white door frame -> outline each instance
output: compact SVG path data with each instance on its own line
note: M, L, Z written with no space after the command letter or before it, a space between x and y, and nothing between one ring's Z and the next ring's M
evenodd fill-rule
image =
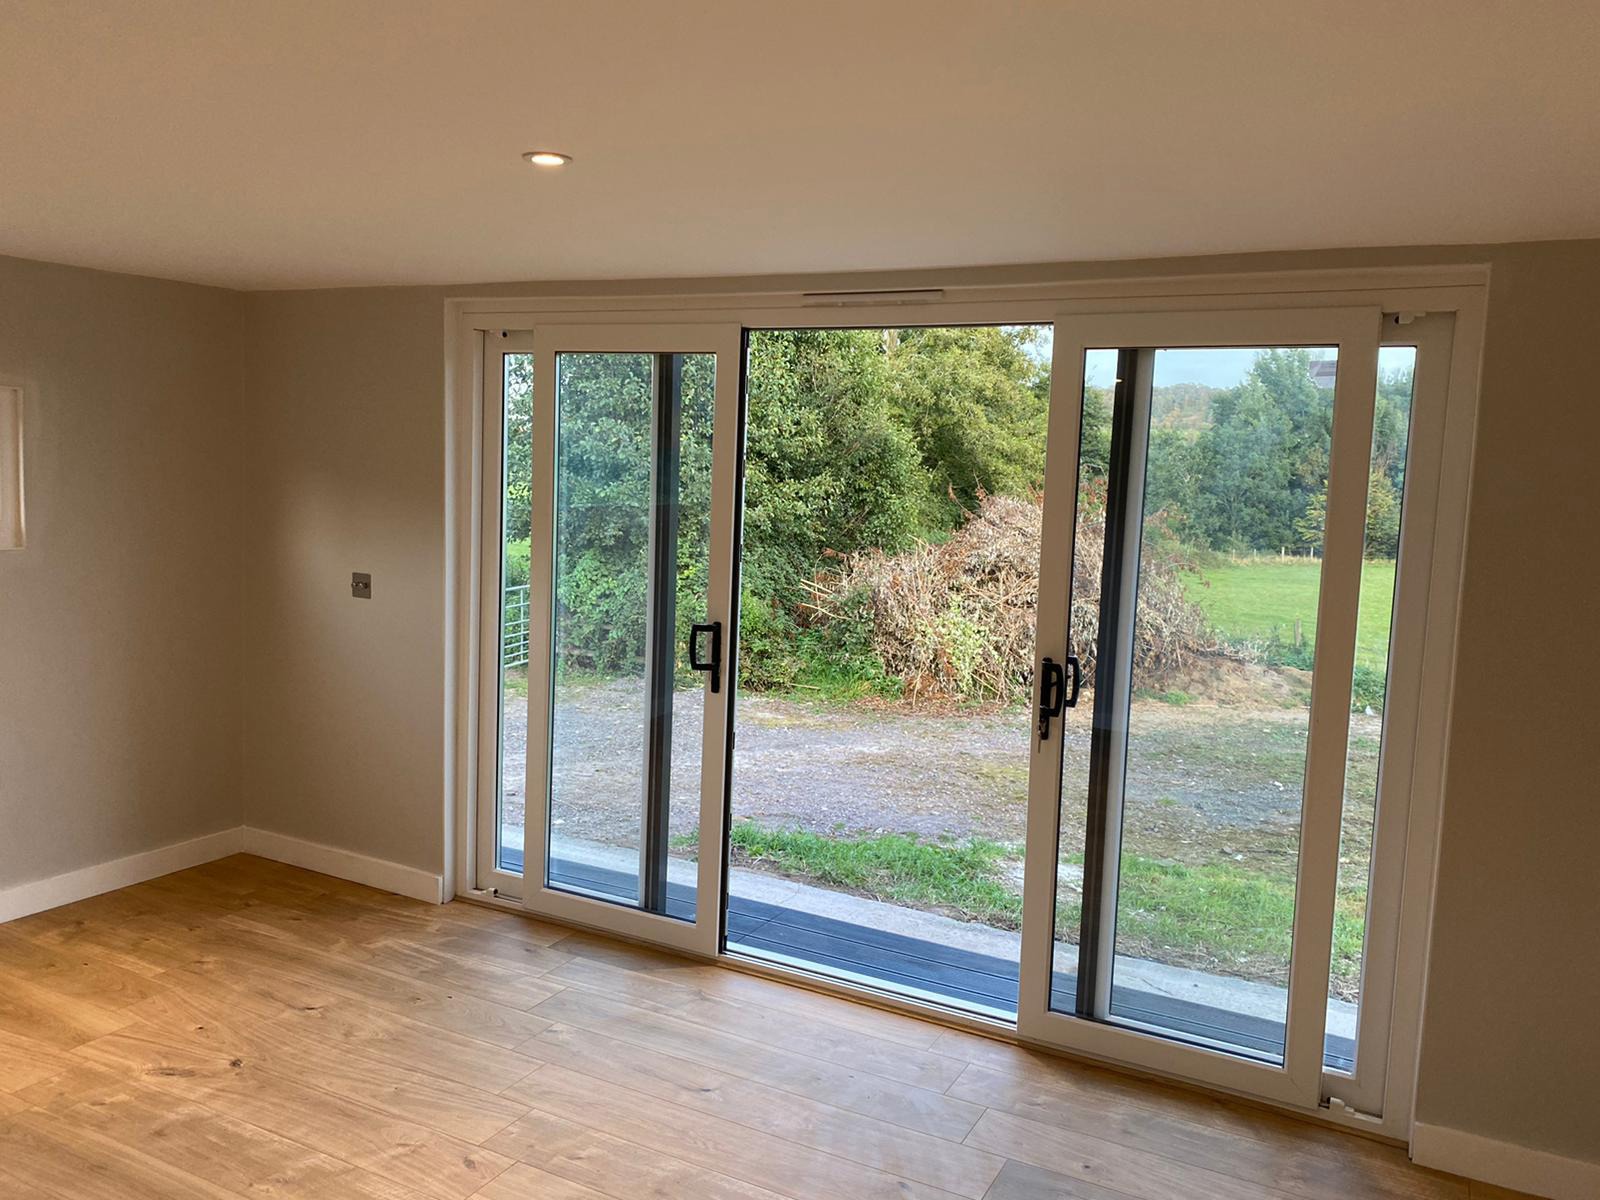
M477 571L478 593L486 604L503 605L503 573L505 357L533 354L533 338L528 331L506 329L483 334L480 377L482 401L479 418L483 468L477 490L482 531ZM501 711L502 667L502 630L498 606L492 619L487 613L478 623L478 654L485 669L480 670L476 703L478 712L484 715L477 735L477 778L488 782L478 792L479 813L476 832L477 876L480 885L504 896L520 896L522 877L499 867L499 830L500 780L503 727Z
M452 894L503 904L476 874L479 698L478 652L481 609L482 350L486 330L531 329L539 324L720 325L743 328L799 328L907 324L1015 324L1060 321L1066 316L1181 307L1194 310L1372 305L1388 312L1455 314L1428 588L1397 598L1396 626L1415 608L1428 631L1419 684L1427 696L1449 697L1455 672L1456 632L1488 275L1482 266L1459 266L1275 272L995 284L986 272L949 272L946 285L897 292L898 277L862 280L855 291L810 292L803 277L758 293L684 291L629 295L573 295L570 288L537 295L450 298L444 304L446 423L446 548L450 579L446 594L447 888ZM1380 1118L1340 1105L1284 1106L1402 1139L1409 1136L1449 727L1449 704L1438 702L1418 712L1395 944L1389 1052ZM926 1013L924 1006L880 998L876 1002ZM718 427L731 405L723 403L719 363ZM1079 1048L1087 1056L1123 1062L1116 1054ZM1330 1093L1345 1099L1350 1076ZM690 953L716 953L696 942ZM1409 480L1406 504L1414 504Z

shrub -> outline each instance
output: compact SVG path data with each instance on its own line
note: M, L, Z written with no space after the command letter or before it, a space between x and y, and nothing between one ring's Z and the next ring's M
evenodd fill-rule
M1354 709L1370 708L1382 712L1385 703L1386 693L1386 675L1384 671L1358 665L1354 671L1351 702Z
M524 538L506 543L504 553L504 586L508 588L526 586L529 582L529 568L530 546L528 539Z
M870 598L871 645L886 672L912 697L1007 701L1027 693L1033 668L1042 503L1040 499L981 495L978 508L945 543L924 542L897 556L871 551L846 558L837 571L816 576L806 614L820 626L861 618L846 606ZM1157 687L1185 666L1194 654L1213 647L1203 615L1184 595L1181 579L1182 560L1154 536L1142 560L1140 601L1135 630L1135 667L1138 677ZM1104 528L1103 494L1091 488L1080 507L1070 636L1089 683L1093 677Z

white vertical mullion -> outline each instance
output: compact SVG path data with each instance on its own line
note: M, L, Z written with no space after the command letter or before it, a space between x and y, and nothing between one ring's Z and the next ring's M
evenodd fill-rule
M551 770L550 745L553 698L555 545L558 397L556 391L556 352L553 342L535 332L532 428L528 618L529 657L528 672L528 710L525 764L524 904L543 889L547 875Z
M503 485L503 375L498 338L484 333L481 358L482 372L480 403L475 432L482 451L477 494L479 539L476 560L479 613L477 824L476 847L478 880L486 882L495 868L500 764L499 657L500 617L493 606L502 571L498 549L502 535L503 507L499 502Z
M1381 312L1374 308L1367 318L1342 322L1335 379L1334 410L1318 602L1317 631L1302 808L1286 1034L1285 1068L1297 1089L1320 1088L1326 1018L1352 681L1362 565Z
M742 502L740 483L743 454L743 330L734 324L717 330L714 390L712 504L705 620L722 624L721 690L713 695L708 674L703 684L704 714L701 756L701 795L696 906L696 927L706 954L715 954L720 947L723 879L729 786L729 749L736 681L738 596L736 591L738 539Z
M1030 753L1024 872L1023 923L1019 991L1018 1032L1024 1036L1040 1036L1046 1028L1055 946L1054 931L1063 753L1071 709L1054 722L1053 738L1040 741L1036 718L1044 676L1038 665L1046 657L1064 663L1069 652L1071 594L1079 469L1081 412L1084 383L1084 346L1061 336L1063 325L1058 321L1054 328L1050 398L1047 427L1045 495L1041 532L1032 705L1030 712Z

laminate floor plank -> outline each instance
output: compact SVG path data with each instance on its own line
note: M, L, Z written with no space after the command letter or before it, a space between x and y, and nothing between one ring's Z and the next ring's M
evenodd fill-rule
M163 999L169 1010L163 1015L150 1010L146 1015L145 1037L160 1036L213 1052L218 1058L257 1066L279 1077L288 1078L470 1142L481 1143L522 1115L526 1107L498 1094L334 1043L303 1026L269 1021L229 1022L229 1014L175 993ZM520 1064L520 1079L538 1064Z
M86 1138L54 1117L23 1112L0 1123L0 1198L28 1200L43 1196L64 1200L237 1200L238 1194L183 1171L100 1139Z
M966 1058L972 1064L1053 1089L1071 1092L1086 1104L1127 1103L1243 1138L1274 1143L1284 1139L1309 1150L1318 1145L1332 1146L1340 1154L1352 1153L1369 1144L1365 1139L1214 1095L1165 1084L1084 1062L1065 1058L960 1030L945 1030L938 1045L939 1052Z
M1129 1200L1126 1193L1116 1192L1103 1187L1025 1163L1008 1161L983 1200Z
M538 1066L538 1061L514 1050L422 1022L360 1001L341 998L325 1006L295 1010L280 1019L292 1027L300 1027L331 1044L486 1091L499 1092L521 1080Z
M450 987L428 983L373 964L309 950L296 951L293 946L276 939L261 940L232 929L228 936L200 943L206 958L200 969L273 975L308 986L392 1009L419 1021L510 1048L543 1030L550 1022L530 1015L525 1008L501 1004L465 987ZM533 993L542 1001L555 994L563 985L550 984Z
M504 967L541 975L570 961L572 956L539 939L538 931L532 931L528 937L484 931L449 932L432 938L425 943L428 948L464 961L491 963Z
M537 1073L539 1086L519 1089L519 1095L540 1111L570 1120L799 1200L951 1200L955 1193L918 1183L793 1143L783 1138L693 1110L662 1104L647 1094L551 1065ZM485 1143L491 1149L521 1159L524 1141L518 1125Z
M515 1164L506 1172L476 1193L475 1200L613 1200L607 1194L519 1162Z
M455 991L465 991L492 1002L515 1008L531 1008L562 989L563 984L489 962L475 962L437 951L420 944L388 941L366 948L352 956L352 961L391 973L397 976Z
M556 1026L524 1047L550 1064L647 1093L673 1105L694 1109L893 1174L937 1186L979 1200L998 1173L1004 1160L969 1147L708 1068L699 1064L572 1027ZM504 1094L532 1105L543 1082L537 1074Z
M177 1102L156 1089L133 1083L109 1095L71 1106L49 1125L74 1147L116 1146L121 1153L150 1158L228 1191L240 1193L298 1194L324 1187L336 1179L348 1184L364 1173L346 1162L256 1126L228 1117L196 1101Z
M22 1034L0 1029L0 1092L13 1092L67 1069L75 1061L67 1050Z
M1242 1180L1230 1174L1198 1168L1160 1154L1129 1149L1104 1140L991 1110L985 1113L966 1142L999 1155L1144 1200L1165 1200L1178 1195L1190 1200L1291 1200L1287 1192Z
M576 961L645 975L655 987L688 990L706 996L752 1005L766 1012L803 1015L921 1049L929 1049L944 1031L942 1027L915 1017L714 964L698 962L580 932L556 945Z
M512 1161L485 1148L376 1107L261 1068L248 1061L162 1033L142 1030L102 1038L78 1051L87 1058L184 1100L194 1101L220 1113L366 1169L390 1181L442 1200L463 1200L506 1169Z
M1133 1149L1153 1152L1178 1161L1278 1189L1306 1200L1343 1200L1354 1195L1379 1200L1467 1200L1461 1181L1422 1172L1408 1165L1400 1152L1372 1143L1350 1147L1346 1155L1332 1156L1287 1138L1280 1144L1240 1137L1101 1093L1092 1102L1081 1094L1040 1080L972 1065L948 1094L1011 1115L1026 1118L1048 1127L1082 1133Z
M659 975L627 971L591 960L578 960L552 969L546 977L552 981L610 992L631 1002L719 1031L756 1040L916 1086L941 1091L950 1086L966 1066L966 1061L906 1044L798 1011L775 1012L757 1005L709 995L698 988L663 981Z
M701 1167L675 1156L536 1109L494 1140L506 1154L515 1153L520 1162L585 1186L615 1200L634 1200L641 1197L681 1200L787 1200L779 1193L742 1181L716 1170Z
M59 1050L68 1050L123 1027L132 1020L124 1011L114 1006L102 1005L84 997L65 995L26 978L13 976L0 967L5 986L0 991L0 1034L9 1034L42 1043Z
M971 1129L984 1109L942 1094L753 1040L733 1036L669 1015L637 1008L610 997L573 988L559 994L533 1010L542 1017L672 1055L854 1112L937 1136L959 1140Z

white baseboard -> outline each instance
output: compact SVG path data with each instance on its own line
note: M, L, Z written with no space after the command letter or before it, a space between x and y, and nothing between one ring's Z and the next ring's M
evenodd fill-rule
M435 904L444 902L444 877L421 870L334 847L246 826L241 826L97 865L0 890L0 924L239 853L248 853Z
M1555 1200L1587 1200L1600 1195L1600 1162L1571 1158L1443 1126L1417 1123L1412 1127L1411 1158L1420 1165Z
M251 827L243 827L241 831L243 852L435 904L444 901L444 881L442 876L386 860L381 860L343 849Z
M241 852L244 829L236 827L205 836L39 880L0 890L0 922L5 922L139 883Z

